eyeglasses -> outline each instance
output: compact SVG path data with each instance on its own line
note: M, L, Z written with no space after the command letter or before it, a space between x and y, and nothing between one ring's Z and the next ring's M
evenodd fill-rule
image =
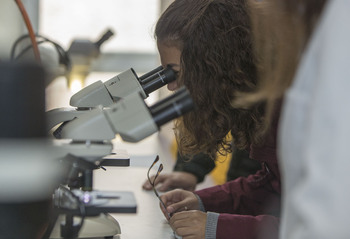
M153 190L155 194L159 200L161 205L167 213L169 219L172 215L173 214L170 214L166 208L165 204L164 203L161 199L158 192L157 191L155 187L155 182L160 173L163 169L163 165L162 163L160 164L156 174L154 177L153 181L151 180L150 175L149 176L151 170L155 164L159 161L159 155L157 155L154 161L148 170L147 175L149 182L152 186Z

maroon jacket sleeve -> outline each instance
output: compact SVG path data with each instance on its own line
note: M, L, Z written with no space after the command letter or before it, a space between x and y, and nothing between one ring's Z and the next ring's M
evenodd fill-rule
M251 216L247 215L220 214L218 221L216 239L271 239L278 239L279 219L276 217L268 215Z
M210 211L220 213L217 226L217 235L216 239L227 239L231 238L244 239L273 239L278 238L278 230L280 207L280 192L273 187L274 184L278 185L277 179L273 174L272 170L264 163L264 168L255 174L246 178L242 177L224 184L201 190L195 192L201 199L207 212Z
M280 196L281 192L280 177L276 153L276 140L278 117L276 117L263 145L259 146L251 146L250 153L250 157L262 163L262 169L255 174L247 177L241 177L227 183L194 192L201 198L206 211L208 211L220 213L217 226L217 239L235 238L240 239L271 239L278 238L278 229L280 210Z

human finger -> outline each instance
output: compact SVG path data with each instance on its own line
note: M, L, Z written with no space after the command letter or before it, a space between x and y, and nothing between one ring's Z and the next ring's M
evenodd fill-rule
M179 189L177 189L167 192L160 196L161 199L164 203L168 212L173 213L178 211L182 208L184 208L187 206L186 203L186 199L187 191Z
M156 179L155 181L154 181L155 177L155 175L152 175L148 181L147 179L143 185L143 189L147 190L151 190L153 187L150 182L154 182L154 187L155 186L158 186L156 185L163 183L168 177L168 175L159 175Z
M161 192L165 192L175 188L174 183L171 177L166 177L168 178L164 179L162 183L158 189Z
M181 212L174 214L172 218L169 221L169 223L177 235L181 236L185 239L190 238L204 238L205 234L206 218L207 217L206 213L197 210L193 210L191 211L187 211Z
M145 190L152 190L152 186L149 181L150 180L147 180L143 183L142 188Z

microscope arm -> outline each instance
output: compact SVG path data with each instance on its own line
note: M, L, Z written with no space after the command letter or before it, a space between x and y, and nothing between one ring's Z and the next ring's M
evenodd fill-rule
M174 71L170 68L163 69L162 67L158 67L142 76L138 77L132 68L117 75L104 83L97 81L81 90L71 97L69 105L80 108L91 108L99 105L108 106L122 98L134 93L140 93L143 99L147 98L148 94L176 79Z
M104 83L100 81L95 82L81 90L71 97L70 101L70 105L80 108L96 107L98 105L108 106L115 102L120 98L124 97L129 94L135 92L141 92L146 99L146 96L137 77L135 73L132 69L130 69L112 78Z
M59 108L51 110L46 112L47 118L47 126L48 130L50 130L57 125L64 122L73 120L75 118L79 117L87 112L85 111L79 111L73 108L65 107L61 108Z
M194 106L191 97L186 89L182 88L181 90L157 103L154 106L148 107L139 93L132 94L113 104L109 107L105 107L99 106L64 125L61 131L60 137L64 139L71 139L74 141L97 141L110 140L114 139L116 134L119 134L124 141L131 142L137 142L145 138L158 131L160 126L192 110Z
M158 131L158 128L153 121L152 117L145 103L140 95L138 93L130 95L108 107L99 106L66 124L62 129L61 134L61 138L70 139L77 141L84 141L88 140L95 141L110 140L114 139L116 134L120 134L123 139L130 142L136 142Z
M70 139L62 140L57 140L57 139L53 141L55 148L60 148L60 153L59 157L63 157L69 154L74 155L78 157L84 157L88 161L94 162L99 159L103 156L111 153L113 148L112 143L105 140L101 143L88 142L80 143L73 143ZM47 116L47 126L49 131L57 125L65 122L69 122L73 120L81 117L91 111L79 111L73 108L70 108L60 108L51 110L46 112ZM109 137L115 137L111 133ZM59 126L64 128L64 125Z

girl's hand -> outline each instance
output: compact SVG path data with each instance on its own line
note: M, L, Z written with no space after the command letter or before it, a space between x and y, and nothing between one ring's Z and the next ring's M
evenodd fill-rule
M169 174L162 174L158 176L154 184L160 187L156 187L158 191L163 192L179 188L191 191L195 190L195 189L197 182L197 177L194 175L190 173L184 172L173 172ZM150 184L148 180L146 180L142 187L146 190L152 190L152 185ZM151 180L155 179L152 175Z
M161 199L164 203L168 212L172 214L183 211L192 210L199 210L199 202L197 198L193 192L188 191L180 189L176 189L171 191L170 191L160 196ZM168 214L162 206L161 205L161 210L168 220L169 220L168 215L167 217Z
M186 238L197 239L201 239L205 238L205 231L207 215L205 212L203 212L196 210L193 210L189 211L184 211L176 213L170 218L169 223L172 228L176 233L177 235L182 237L182 239L188 239Z

